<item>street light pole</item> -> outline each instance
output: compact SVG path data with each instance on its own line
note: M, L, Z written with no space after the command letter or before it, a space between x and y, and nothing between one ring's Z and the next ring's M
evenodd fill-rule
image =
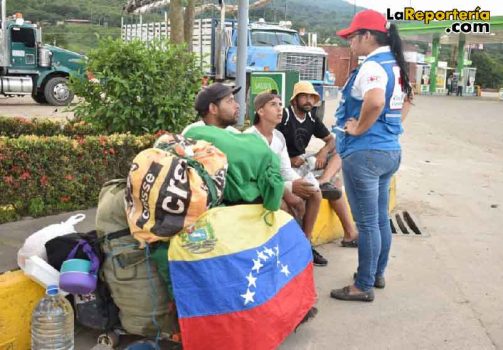
M240 107L240 113L238 121L238 126L243 126L246 112L246 74L247 52L249 9L249 0L239 0L238 11L238 43L237 54L237 74L236 85L242 87L236 97Z

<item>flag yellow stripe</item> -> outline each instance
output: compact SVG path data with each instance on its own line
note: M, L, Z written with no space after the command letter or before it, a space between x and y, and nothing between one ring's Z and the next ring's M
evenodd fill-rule
M188 227L175 236L171 241L168 256L170 261L193 261L222 256L261 246L274 236L278 230L293 218L284 211L268 212L260 205L243 205L213 208L199 217L195 224Z

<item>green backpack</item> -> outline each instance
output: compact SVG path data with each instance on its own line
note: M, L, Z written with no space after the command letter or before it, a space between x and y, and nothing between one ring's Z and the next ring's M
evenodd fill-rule
M105 280L108 284L114 301L120 310L119 316L123 328L129 333L144 336L155 336L159 330L162 335L169 336L178 333L178 324L173 300L168 292L168 286L161 277L148 249L139 249L139 243L130 234L126 218L125 201L126 179L108 181L103 187L100 193L96 217L96 230L102 241L101 246L106 257L102 267L102 271ZM167 267L167 255L164 261ZM155 254L153 248L151 253Z

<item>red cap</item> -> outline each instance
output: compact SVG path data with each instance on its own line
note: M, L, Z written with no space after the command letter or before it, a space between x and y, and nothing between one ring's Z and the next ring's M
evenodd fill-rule
M376 11L372 10L363 10L355 15L351 23L349 28L344 29L337 32L337 35L345 39L350 35L355 32L359 30L372 30L387 33L386 25L387 21L385 17L380 13Z

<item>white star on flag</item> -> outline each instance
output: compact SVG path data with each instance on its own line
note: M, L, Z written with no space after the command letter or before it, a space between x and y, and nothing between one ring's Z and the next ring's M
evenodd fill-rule
M246 293L241 295L241 297L245 299L244 301L244 305L246 305L251 302L252 304L254 301L253 297L255 294L255 292L251 292L248 288L246 292Z
M254 260L256 259L252 259L254 263L254 266L252 267L252 271L255 270L256 270L257 273L259 273L260 268L264 266L260 261L260 259Z
M282 265L281 273L284 273L286 277L287 276L291 273L290 272L288 269L288 265Z
M279 258L280 253L279 250L279 245L276 245L274 248L276 252L276 254Z
M264 252L271 257L275 256L275 254L273 250L267 247L265 247Z
M246 277L248 281L248 287L253 286L256 288L256 282L257 278L253 276L251 272L250 272L248 276Z
M263 253L265 252L259 251L261 252L257 251L257 254L258 258L264 261L266 261L270 258L268 256Z

